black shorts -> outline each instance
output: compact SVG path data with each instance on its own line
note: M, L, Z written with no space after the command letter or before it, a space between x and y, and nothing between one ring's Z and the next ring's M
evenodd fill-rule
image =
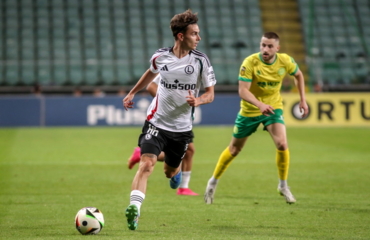
M165 154L165 160L166 164L173 168L177 168L180 164L186 152L189 143L192 142L194 136L192 131L182 132L172 132L161 129L156 127L146 120L142 129L142 133L139 137L139 144L138 144L141 148L141 154L148 153L154 154L158 156L162 150Z

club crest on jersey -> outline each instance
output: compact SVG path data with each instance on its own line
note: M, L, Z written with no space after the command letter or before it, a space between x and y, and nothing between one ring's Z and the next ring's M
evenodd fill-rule
M242 68L240 70L240 74L241 76L245 76L245 73L246 69L243 65Z
M194 67L191 65L189 65L185 67L185 73L189 75L193 73L194 71Z
M280 68L278 71L278 75L282 76L283 75L284 75L286 71L285 72L285 68Z

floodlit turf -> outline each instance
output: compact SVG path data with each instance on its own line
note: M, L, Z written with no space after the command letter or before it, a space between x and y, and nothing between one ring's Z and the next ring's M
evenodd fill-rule
M125 239L306 239L370 239L370 128L288 128L288 136L291 154L291 165L289 183L298 203L289 206L277 192L277 172L274 159L275 153L273 144L268 134L260 130L249 139L243 152L237 157L221 179L216 192L214 204L206 206L202 197L207 181L212 173L220 153L227 145L231 137L232 126L217 127L198 127L194 129L196 150L190 187L201 196L177 196L170 187L163 173L162 163L157 163L155 170L149 180L147 195L142 207L138 230L132 231L127 229L124 211L129 203L130 186L137 167L132 170L127 169L126 161L136 143L141 128L118 127L106 128L18 128L0 129L0 239ZM103 212L106 225L97 236L81 236L74 226L74 218L79 208L93 205Z

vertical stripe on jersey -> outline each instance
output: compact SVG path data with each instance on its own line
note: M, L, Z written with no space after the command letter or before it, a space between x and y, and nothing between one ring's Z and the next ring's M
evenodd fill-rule
M155 70L157 70L157 66L155 62L155 60L161 55L158 56L154 58L153 58L152 62L152 66L153 66Z
M203 69L203 65L202 61L198 58L194 58L199 61L200 65L200 76L202 76Z
M159 95L157 95L156 99L156 103L155 107L147 117L147 121L151 120L154 116L155 112L156 113L158 105L158 101Z

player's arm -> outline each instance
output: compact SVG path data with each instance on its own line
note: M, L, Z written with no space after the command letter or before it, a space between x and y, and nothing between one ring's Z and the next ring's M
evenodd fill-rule
M210 86L205 88L205 92L200 96L199 97L195 97L192 93L190 89L189 92L189 96L186 97L187 101L187 103L191 106L197 107L197 106L210 103L213 102L214 98L214 86Z
M306 102L305 95L305 86L303 73L302 73L299 68L298 70L294 75L294 81L296 86L297 86L300 97L300 102L299 107L302 114L302 118L306 116L307 115L309 111L308 106Z
M251 82L247 81L239 81L239 96L246 101L258 107L263 115L269 116L270 112L271 114L275 113L273 112L274 108L272 106L265 104L257 99L249 90L251 85Z
M123 105L126 111L128 108L132 108L133 104L132 100L134 97L134 95L146 86L151 82L152 82L158 73L153 73L149 68L142 76L136 84L127 95L123 100Z
M252 84L253 74L253 65L254 65L251 57L247 57L243 62L240 68L239 77L239 85L238 89L239 95L242 99L254 105L259 108L262 114L268 116L270 112L271 113L274 114L273 110L274 110L272 106L265 104L257 99L250 90L251 84Z
M146 89L150 94L152 97L155 97L157 92L158 86L153 80L146 88Z

